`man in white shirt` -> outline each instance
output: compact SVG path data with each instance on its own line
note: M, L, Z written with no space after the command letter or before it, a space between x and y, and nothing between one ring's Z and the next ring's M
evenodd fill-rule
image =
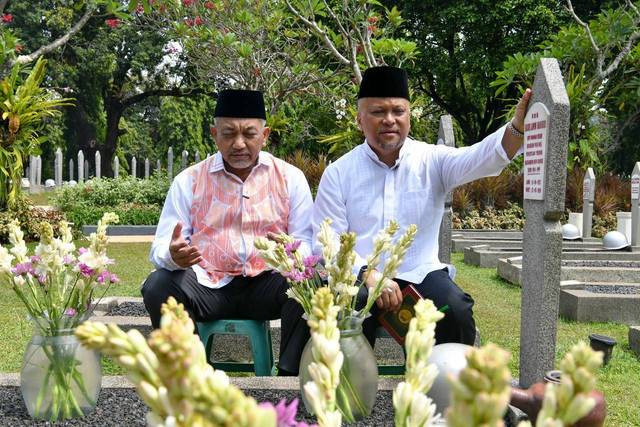
M375 341L376 315L380 310L398 310L402 299L401 289L412 283L423 297L431 299L438 308L446 306L445 317L436 325L436 339L437 343L454 342L473 344L476 334L472 308L474 301L455 284L451 277L452 268L440 262L438 258L438 234L444 207L445 195L459 185L484 177L498 175L522 147L525 112L532 91L527 90L517 106L515 116L508 124L478 143L464 148L455 148L416 141L408 137L410 129L410 107L407 75L403 69L385 66L366 69L358 94L358 125L366 138L364 142L327 167L321 179L314 206L312 224L315 237L321 222L327 217L332 219L332 226L337 233L356 232L356 269L363 271L366 256L372 252L374 236L393 219L398 221L401 233L409 224L417 224L418 232L392 284L381 296L372 310L372 316L363 323L363 331L373 347ZM357 307L364 305L369 287L373 286L379 273L375 271L363 279L365 285L359 290ZM321 253L314 239L314 251Z
M169 190L151 249L150 259L157 268L144 283L141 293L155 329L159 326L161 305L172 295L181 303L195 322L226 318L243 318L259 320L282 319L279 375L297 375L300 356L309 332L302 317L302 307L286 295L288 284L285 278L269 271L253 245L254 239L272 233L287 233L301 241L300 251L310 254L312 197L306 178L299 169L261 150L269 134L269 128L265 126L264 100L261 91L227 90L219 93L215 114L215 125L212 130L219 152L201 162L188 168L176 176Z

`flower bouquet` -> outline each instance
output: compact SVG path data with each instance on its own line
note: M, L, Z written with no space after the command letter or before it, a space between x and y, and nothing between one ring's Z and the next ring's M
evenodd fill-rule
M95 293L99 293L100 298L105 294L110 284L118 282L117 276L106 269L113 261L106 256L107 237L106 230L108 225L119 220L114 213L106 213L98 225L97 232L91 235L89 248L81 248L76 252L69 224L61 223L61 237L54 237L51 225L47 222L41 225L39 244L35 248L33 255L29 256L23 233L17 221L10 222L9 230L10 249L0 246L0 282L9 285L24 304L31 320L35 326L35 333L25 353L21 375L21 390L29 413L33 418L56 420L81 416L93 408L100 388L100 362L98 354L79 347L73 333L75 327L90 316L95 306L92 302Z
M288 405L283 401L275 405L268 402L258 404L252 397L248 397L237 387L232 384L223 370L216 370L207 362L205 350L194 330L194 324L182 305L171 296L162 307L162 316L159 329L154 330L147 341L136 328L125 333L116 325L88 321L77 328L76 335L83 344L113 357L114 361L126 369L128 378L136 385L137 392L150 409L146 416L147 426L183 426L309 427L305 422L296 422L297 399Z
M377 275L375 285L369 289L366 303L361 309L356 309L356 297L362 284L356 284L357 278L354 272L356 235L348 232L338 236L331 227L331 221L327 219L321 224L317 239L321 246L324 265L320 265L320 257L312 255L305 257L299 251L300 242L285 234L257 239L254 243L267 265L287 278L290 286L287 294L300 303L306 313L307 319L311 320L312 299L318 289L326 286L332 295L337 312L337 325L340 332L340 348L344 357L336 397L338 407L345 421L353 422L371 414L377 388L377 365L372 349L362 334L362 323L377 299L395 276L405 254L414 239L417 229L415 225L409 226L403 235L394 242L394 237L400 228L394 220L376 236L372 253L367 258L367 270L364 275L370 274L374 269L382 273ZM302 356L300 366L301 387L310 379L308 365L312 362L311 345L307 344ZM307 408L312 409L306 399ZM384 267L380 267L384 258Z

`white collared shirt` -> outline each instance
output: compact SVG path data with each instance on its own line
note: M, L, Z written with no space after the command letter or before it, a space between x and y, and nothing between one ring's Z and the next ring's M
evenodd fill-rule
M400 228L397 236L401 235L410 224L417 224L417 234L395 277L414 283L421 283L428 273L446 267L438 258L438 238L446 194L458 186L482 177L498 175L510 161L501 143L505 130L506 125L475 145L459 148L430 144L406 138L396 162L391 168L381 161L366 141L327 167L321 179L314 206L312 222L314 239L314 253L321 255L321 250L315 237L324 218L331 218L333 228L338 234L346 231L357 233L356 249L357 257L354 272L366 264L366 257L372 252L374 236L393 219L398 221Z
M191 169L197 167L199 163L184 170L176 176L169 189L151 248L149 259L157 268L163 268L171 271L181 269L172 259L169 250L169 246L174 227L179 220L183 224L182 235L188 242L193 231L190 214L193 197L193 176ZM310 225L313 202L309 186L303 173L296 167L286 163L285 175L289 199L288 235L302 242L299 250L306 255L311 254L311 229ZM191 267L195 272L199 283L210 288L219 288L229 283L234 277L228 275L216 283L211 281L206 271L197 264ZM225 170L221 154L217 152L208 172L213 173L224 170L226 174L242 184L240 178ZM254 168L266 167L273 162L267 161L272 155L266 152L260 152L258 162ZM247 248L237 248L242 255L246 254Z

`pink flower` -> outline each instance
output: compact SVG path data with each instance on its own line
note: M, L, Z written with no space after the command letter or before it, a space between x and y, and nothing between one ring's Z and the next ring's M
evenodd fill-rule
M183 0L183 6L186 7L190 7L194 2L194 0Z
M296 397L288 406L284 398L275 406L270 402L263 402L258 405L262 408L272 408L276 412L277 420L277 427L313 427L303 422L297 422L295 419L297 412L298 404L298 400Z
M3 14L1 18L3 23L8 23L12 22L13 18L12 14L8 13L4 14Z
M317 255L310 255L304 259L304 266L307 267L315 267L318 262L320 261L321 257Z
M23 262L25 263L20 263L15 265L15 267L11 270L14 275L19 275L34 274L34 268L31 262Z
M73 257L69 255L65 255L63 258L63 262L65 265L69 265L73 263L74 259Z
M98 283L103 284L106 282L114 283L118 283L119 279L116 274L111 273L105 270L98 275L97 279L96 279Z
M120 20L116 18L111 18L113 19L109 19L105 20L106 25L113 29L114 28L118 27L119 23L120 25Z
M37 276L38 282L42 285L44 285L47 279L47 276L44 274L42 274Z
M77 313L77 312L74 308L70 307L64 311L64 315L69 316L67 317L72 317L76 315Z
M34 264L36 264L40 262L41 260L42 259L38 256L34 255L30 257L31 262Z
M194 19L186 18L184 22L185 22L185 23L188 27L192 27L194 23L193 20Z
M287 273L283 273L283 276L287 277L290 280L296 282L300 282L306 279L304 273L294 269L294 270L291 271Z
M301 241L299 240L293 241L295 242L285 244L285 251L289 256L299 248L301 244Z
M78 263L77 266L79 272L85 277L91 277L95 272L96 271L83 263Z
M214 3L210 1L207 1L204 3L204 7L211 10L215 8L215 4Z
M144 11L144 6L142 4L138 4L135 10L136 13L138 14L142 14Z
M202 25L204 21L200 16L196 16L194 20L194 25L199 26L197 25Z
M83 247L82 247L78 249L78 253L81 255L87 252L88 250L87 248Z

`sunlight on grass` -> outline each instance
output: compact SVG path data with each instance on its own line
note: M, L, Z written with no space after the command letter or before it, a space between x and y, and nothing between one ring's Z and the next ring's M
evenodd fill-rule
M558 323L556 358L556 364L572 346L581 340L588 342L589 333L597 333L614 337L618 343L614 350L612 358L607 366L600 369L598 376L598 388L604 392L608 407L607 426L640 426L640 412L638 408L638 396L640 396L640 359L631 352L628 341L628 326L611 323L582 323L560 319ZM464 291L472 295L476 302L474 309L476 321L481 334L482 343L493 342L503 347L511 352L512 358L510 365L512 375L518 376L520 317L520 288L499 278L495 269L474 267L463 264L463 254L453 254L452 259L458 270L456 281Z

